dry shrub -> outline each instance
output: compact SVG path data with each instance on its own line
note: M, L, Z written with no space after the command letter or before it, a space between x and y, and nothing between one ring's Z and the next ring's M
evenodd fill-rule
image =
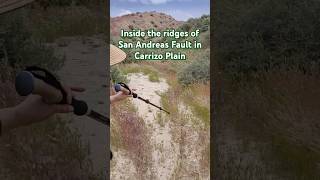
M141 178L147 176L147 172L149 167L151 167L152 160L151 153L151 147L149 139L150 137L145 124L143 120L139 118L138 114L133 111L135 110L128 110L128 104L126 105L117 104L117 107L112 107L112 110L111 110L113 117L111 129L111 133L112 138L111 143L117 146L117 148L121 148L125 150L129 154L129 158L133 161L138 174ZM119 137L115 137L115 133L117 136ZM117 141L119 142L112 142Z
M319 86L320 80L317 76L312 76L293 71L288 72L273 72L261 74L251 82L241 84L237 93L233 98L233 102L236 108L235 111L241 115L239 124L251 125L256 131L264 130L265 133L280 136L285 136L291 141L302 145L306 145L316 151L320 152L320 141L318 140L320 136L320 123L318 120L320 113L319 109L320 105L320 90Z
M297 179L312 179L316 173L318 177L318 164L320 161L320 144L319 140L320 136L320 123L318 120L320 113L319 109L320 105L320 90L319 86L320 80L318 74L309 75L293 70L288 71L273 71L253 74L251 77L242 78L237 82L227 82L223 93L225 102L218 102L217 106L221 106L217 116L219 123L230 124L225 126L221 132L226 131L230 131L234 126L236 135L241 135L242 142L234 147L235 143L231 143L229 135L226 136L221 140L231 145L226 145L227 148L238 148L238 158L248 161L245 154L248 153L253 156L257 156L256 160L261 161L263 165L263 174L270 170L275 174L280 174L281 176L294 177ZM235 157L235 151L231 151L226 156ZM262 172L252 170L249 174ZM222 117L221 109L224 109L225 113ZM233 168L231 165L225 169ZM238 166L244 166L243 162ZM263 158L259 160L259 155ZM231 173L234 170L229 169ZM258 155L253 155L257 153L258 150Z

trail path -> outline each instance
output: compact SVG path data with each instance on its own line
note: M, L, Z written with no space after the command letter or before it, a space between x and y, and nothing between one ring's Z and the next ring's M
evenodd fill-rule
M203 157L201 153L204 149L207 142L203 141L203 135L200 135L197 130L195 130L191 120L201 121L196 119L191 111L190 107L181 102L181 104L177 104L180 118L184 119L181 126L173 123L168 120L168 115L160 110L137 99L132 99L132 103L137 109L138 114L144 121L150 133L150 137L152 157L152 162L149 169L152 174L152 179L157 180L184 179L182 180L201 179L209 179L208 172L207 174L208 169L203 169L200 163ZM161 98L159 94L168 92L169 86L164 78L160 78L160 82L151 82L148 77L148 76L141 73L132 73L127 76L129 87L136 89L137 94L142 97L148 99L153 103L157 105L161 105ZM116 156L117 156L115 165L112 169L111 175L111 179L128 179L133 180L136 176L136 170L132 162L129 157L127 157L123 151L118 151Z
M153 170L156 171L156 179L170 179L174 169L177 158L177 153L174 152L177 150L177 145L174 143L170 132L171 128L168 123L164 123L164 126L160 126L156 118L158 113L161 113L160 118L165 118L167 114L154 107L147 104L142 101L137 99L132 99L133 103L138 109L139 114L144 120L147 126L152 132L150 140L151 140L153 147L152 146ZM144 98L148 99L153 103L157 105L161 105L161 98L158 94L164 93L168 90L169 86L164 79L160 79L160 82L153 82L149 81L148 76L141 74L132 74L128 76L129 83L129 87L135 88L140 96Z
M174 143L171 134L171 129L170 125L166 122L162 127L158 122L156 117L161 113L159 118L166 118L167 114L154 107L147 104L140 100L136 99L132 99L132 102L137 109L139 115L145 122L147 127L151 133L150 141L152 145L151 149L152 153L152 167L149 167L149 173L155 174L154 180L163 180L170 179L174 171L177 159L177 149L178 147L176 143ZM158 94L164 93L168 90L169 86L164 79L160 79L160 82L153 82L149 81L148 76L144 75L140 73L134 73L128 75L129 84L128 82L129 87L136 89L138 95L144 98L148 99L153 103L158 105L162 104L160 103L161 98ZM122 179L134 179L134 175L135 171L134 167L130 167L130 159L129 159L122 155L122 152L117 152L116 166L111 174L112 174L111 178L118 179L122 176ZM123 168L127 170L127 172L122 172ZM127 163L120 163L125 162Z
M106 87L106 83L107 51L106 44L101 37L79 38L72 37L62 39L55 44L55 48L59 54L65 55L66 59L65 63L62 69L60 70L59 75L68 85L79 86L86 88L86 91L82 93L76 94L77 98L84 100L88 103L91 108L105 115L106 115L109 106L107 106ZM82 136L83 144L89 144L90 148L90 157L93 163L93 167L96 172L107 169L107 163L106 152L109 153L107 141L107 127L85 116L80 117L76 116L73 116L73 120L72 127L79 129L80 133Z

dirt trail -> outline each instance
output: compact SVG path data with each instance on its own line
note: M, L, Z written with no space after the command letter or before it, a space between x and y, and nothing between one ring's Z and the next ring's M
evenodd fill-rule
M141 100L135 99L130 100L136 108L139 115L144 121L150 133L150 140L152 145L151 149L152 153L152 164L149 168L148 174L153 174L152 176L154 180L165 180L170 179L174 171L176 164L177 158L177 152L178 148L177 144L173 142L173 139L171 133L171 126L167 123L163 123L161 127L157 118L166 118L167 114L152 106L147 104ZM153 103L157 105L161 105L161 98L158 94L164 93L168 90L169 86L164 79L160 79L160 82L151 82L147 76L140 73L132 73L127 76L129 87L135 89L139 96L148 99ZM111 173L111 179L128 179L132 180L135 179L136 170L131 160L121 151L116 152L117 156L115 165ZM125 172L122 171L125 169Z
M166 118L167 114L154 107L147 104L137 99L131 100L138 110L139 115L143 118L147 126L152 133L150 139L152 143L153 147L152 151L153 165L152 169L155 173L156 179L162 180L165 179L169 179L172 175L175 168L176 162L178 157L176 152L178 148L177 144L173 142L172 136L170 132L171 130L169 123L165 122L162 127L157 120L158 113L162 113L159 118ZM141 74L130 74L128 77L129 83L129 87L135 88L140 96L144 98L148 99L153 103L159 105L161 104L161 98L158 94L164 93L168 90L169 86L164 79L160 79L160 82L153 82L149 81L148 76Z
M96 111L106 115L107 109L106 85L107 81L106 82L107 52L106 43L104 42L102 37L80 38L71 37L73 38L65 38L61 39L54 45L57 50L57 53L65 55L66 59L64 66L59 72L61 79L70 85L79 86L86 88L85 92L76 95L78 99L82 99L86 101L92 109L95 109ZM85 116L79 117L73 115L73 120L72 127L79 129L80 133L82 136L83 144L89 144L90 148L90 157L93 163L93 167L96 172L107 169L107 163L106 152L108 152L107 135L107 127Z
M165 113L160 111L156 108L145 103L137 99L132 99L132 103L137 109L138 114L145 122L147 127L151 133L150 137L152 157L152 162L148 173L152 174L152 179L157 180L184 179L184 180L199 179L209 179L208 169L204 169L200 162L203 157L202 152L206 146L203 144L208 144L208 142L203 140L204 136L195 129L193 121L198 121L199 124L201 121L195 117L190 108L182 102L179 102L182 104L177 104L179 111L179 117L183 119L181 126L178 125L168 120L169 116ZM129 87L136 89L138 95L149 100L154 104L161 105L161 98L159 94L165 93L168 91L169 87L165 79L160 78L160 82L151 82L148 77L148 76L141 73L132 73L127 76ZM111 173L111 179L128 179L133 180L136 176L136 170L132 161L123 151L120 151L115 153L117 154L116 162Z

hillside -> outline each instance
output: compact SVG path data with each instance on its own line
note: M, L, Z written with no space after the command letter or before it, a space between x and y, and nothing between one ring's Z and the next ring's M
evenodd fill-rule
M123 29L127 30L132 29L142 29L142 30L154 28L154 29L161 30L167 28L178 28L179 26L183 24L183 22L175 20L172 16L157 12L153 11L151 12L145 12L141 13L139 12L122 16L111 18L111 25L110 32L112 37L120 36L119 35L120 29Z
M210 110L210 101L209 66L210 62L209 55L209 33L208 24L210 20L208 16L191 19L185 22L179 22L164 14L152 13L135 14L114 18L111 24L115 36L111 36L113 43L119 37L117 29L126 28L135 28L148 29L157 27L156 29L174 28L178 30L190 31L200 28L202 32L198 39L204 44L202 49L190 49L172 50L186 53L190 59L183 61L134 61L134 49L123 49L129 55L124 63L111 67L112 82L126 82L130 87L134 88L139 95L166 109L170 114L165 113L156 108L137 99L130 100L111 107L111 126L110 130L111 148L114 153L114 158L110 164L111 179L152 179L156 180L169 179L201 179L205 180L210 178L209 168L210 150L209 134ZM153 42L168 42L174 38L152 38ZM163 53L163 49L143 49L144 53L152 52ZM127 22L123 27L117 26L120 20ZM134 42L142 40L137 38L125 39ZM148 42L150 39L141 39ZM136 18L141 16L146 18Z

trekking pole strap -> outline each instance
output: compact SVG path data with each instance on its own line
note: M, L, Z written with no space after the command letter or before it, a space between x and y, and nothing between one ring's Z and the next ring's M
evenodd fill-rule
M58 103L62 104L66 104L67 102L67 94L63 88L61 84L58 80L52 73L47 70L46 69L35 66L30 66L25 69L25 71L27 71L33 74L34 76L35 77L42 80L48 84L52 86L61 92L62 96L62 100ZM38 73L40 72L44 73L44 76L40 74Z
M67 104L67 94L63 88L62 84L58 80L54 75L47 70L39 67L33 66L28 67L17 75L15 84L18 94L22 96L26 96L30 94L37 94L41 96L47 104L56 104L58 103L63 104ZM83 101L72 98L71 104L74 108L74 114L81 116L87 114L89 110L87 103Z

